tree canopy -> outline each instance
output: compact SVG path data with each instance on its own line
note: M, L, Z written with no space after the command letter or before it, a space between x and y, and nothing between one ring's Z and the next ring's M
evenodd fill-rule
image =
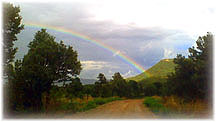
M62 40L60 43L55 42L55 37L54 37L48 33L47 33L45 29L42 29L36 33L34 38L32 42L30 42L29 47L30 48L28 52L24 57L22 61L17 61L16 64L20 63L19 68L15 68L15 74L19 72L19 75L16 76L15 79L19 79L18 77L22 76L21 80L18 82L24 82L25 86L25 90L28 91L25 97L28 96L28 100L29 99L33 98L27 103L31 105L29 106L35 107L35 110L40 110L42 105L41 101L42 93L46 92L49 94L52 84L53 83L57 81L60 82L72 80L79 74L82 68L81 69L81 64L78 60L78 55L76 51L74 51L72 47L64 45Z
M98 80L99 81L102 83L100 84L106 84L107 82L105 75L103 73L99 73L98 78L97 76Z
M22 18L20 15L20 8L9 3L3 3L3 65L4 69L3 71L3 75L6 76L7 81L3 83L6 84L7 92L7 98L5 98L5 102L10 103L3 106L11 112L11 110L16 108L17 104L21 101L22 101L22 97L23 91L20 91L20 89L23 89L24 85L23 87L24 84L17 82L16 81L21 78L20 73L19 71L20 69L20 62L16 62L15 64L16 70L19 72L15 73L14 70L15 70L14 67L13 62L14 64L15 53L17 52L17 48L14 47L14 42L17 41L17 34L18 34L24 29L24 25L22 23L21 25ZM18 96L17 94L22 94ZM18 79L13 78L15 77ZM17 77L19 75L20 77Z
M200 36L196 42L197 47L195 48L196 47L189 48L189 54L187 59L183 56L179 54L177 56L174 60L174 61L177 65L175 69L175 73L173 73L169 76L168 81L170 88L169 88L172 92L173 93L178 95L187 99L205 98L208 94L211 86L209 86L210 81L209 80L209 70L211 69L212 65L211 59L211 55L213 36L210 32L206 34L208 35L201 37Z
M14 61L15 53L17 52L17 48L14 48L14 41L17 41L17 34L18 34L24 29L24 25L22 23L21 25L22 17L20 15L20 8L9 3L3 3L3 39L4 37L3 44L3 52L4 66L8 66L8 65ZM6 68L8 67L4 67Z

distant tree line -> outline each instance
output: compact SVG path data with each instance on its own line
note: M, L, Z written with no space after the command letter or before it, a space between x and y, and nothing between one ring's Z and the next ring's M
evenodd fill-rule
M15 54L17 49L13 47L14 43L17 39L16 35L25 27L21 23L22 17L19 15L20 9L8 3L3 5L4 13L3 29L4 41L4 75L7 76L8 81L4 87L7 91L4 97L7 104L5 109L8 109L11 113L19 111L25 111L40 112L48 106L51 98L63 95L67 98L71 99L76 98L82 98L85 96L90 97L102 97L102 98L114 96L133 98L156 95L161 96L177 95L188 100L199 99L205 99L212 91L212 80L208 77L212 75L212 47L213 35L208 32L206 36L200 37L196 40L197 47L189 48L189 56L186 58L180 54L173 60L176 65L175 72L169 75L167 79L159 79L152 77L140 82L137 82L132 80L126 81L119 72L115 73L112 77L111 81L108 81L103 73L98 74L98 80L94 84L82 85L79 78L77 77L80 73L82 69L80 61L78 59L78 53L74 50L72 46L66 46L63 42L57 43L54 37L47 32L46 29L42 29L35 34L33 40L28 44L29 50L22 60L18 60L14 61ZM67 81L72 81L71 83L60 87L52 84L55 82L64 82ZM146 83L147 80L155 80L155 82L150 83ZM45 103L42 101L45 95Z
M82 85L82 84L79 79L75 81L73 81L69 84L64 85L66 86L60 86L65 88L67 92L68 96L73 95L77 95L73 97L78 97L82 98L83 96L100 97L104 98L107 97L111 97L116 96L128 98L135 98L139 97L157 95L161 95L161 92L163 83L159 82L155 82L152 84L145 84L145 82L144 81L140 82L137 82L133 80L126 81L121 75L119 72L117 72L111 77L113 78L109 81L108 81L103 73L99 73L98 78L97 76L98 80L93 84ZM72 87L72 86L76 86L77 87ZM80 88L81 89L76 89L76 88Z

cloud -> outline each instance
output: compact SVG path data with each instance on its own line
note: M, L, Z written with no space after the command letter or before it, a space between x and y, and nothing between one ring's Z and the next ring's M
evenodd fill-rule
M85 70L97 70L109 67L110 68L119 68L116 66L114 66L109 63L110 62L98 61L81 61L81 63L84 71Z
M113 55L115 58L115 56L120 54L122 52L118 51L114 53Z
M167 59L172 57L173 55L173 50L169 49L164 49L164 58Z
M176 53L181 53L187 56L187 49L193 45L198 36L194 36L195 30L204 31L211 27L212 28L216 27L213 23L215 19L211 16L215 13L214 4L209 9L207 5L197 11L200 7L196 6L193 11L187 11L192 9L187 3L186 10L181 10L182 6L178 6L178 4L171 2L172 6L165 2L158 4L155 2L148 2L145 4L141 4L137 1L133 2L127 2L122 5L122 2L115 2L114 6L112 2L107 1L104 3L96 0L95 2L82 2L76 1L69 3L15 3L21 7L21 12L24 22L34 22L63 28L74 31L83 35L89 36L93 40L97 40L117 50L114 54L108 49L106 49L102 46L95 45L94 43L70 35L49 30L50 33L55 36L57 40L63 40L65 44L72 45L79 55L79 59L82 61L83 69L81 73L82 76L87 78L91 77L95 77L101 72L105 73L107 77L111 77L111 73L120 72L126 76L132 74L138 74L139 72L132 66L117 56L121 53L132 59L146 69L152 66L160 60L164 58L175 57ZM20 34L23 39L31 41L34 38L29 36L35 33L30 27L25 27L25 31ZM204 20L211 20L210 23L205 24L206 21L197 21L201 18L196 19L198 14L203 15ZM18 49L23 49L21 42ZM121 4L121 9L118 8Z
M121 75L125 78L127 78L133 76L134 76L135 72L134 74L134 71L130 70L124 74Z

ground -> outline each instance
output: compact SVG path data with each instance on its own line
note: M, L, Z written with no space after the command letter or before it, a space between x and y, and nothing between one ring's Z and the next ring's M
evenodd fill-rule
M84 112L80 112L75 114L69 115L67 115L63 118L68 119L148 119L157 118L157 116L152 113L148 108L143 105L143 99L130 99L126 100L114 101L110 103L109 103L99 106L97 108Z

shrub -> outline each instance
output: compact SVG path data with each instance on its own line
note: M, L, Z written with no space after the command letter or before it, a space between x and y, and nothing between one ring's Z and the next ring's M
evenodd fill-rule
M60 110L69 111L67 110L74 112L78 111L80 104L81 103L75 102L70 102L68 103L64 102L66 103L61 103L60 107L59 108Z
M78 111L86 111L90 109L96 108L97 106L95 102L93 101L88 101L88 103L84 105L85 106Z
M107 103L108 102L105 97L104 99L102 98L96 98L95 100L94 98L94 101L97 105L101 105Z
M162 104L162 100L158 98L148 97L146 97L143 103L145 105L150 108L151 111L157 114L159 114L166 115L169 111L170 110L163 106L165 105Z

